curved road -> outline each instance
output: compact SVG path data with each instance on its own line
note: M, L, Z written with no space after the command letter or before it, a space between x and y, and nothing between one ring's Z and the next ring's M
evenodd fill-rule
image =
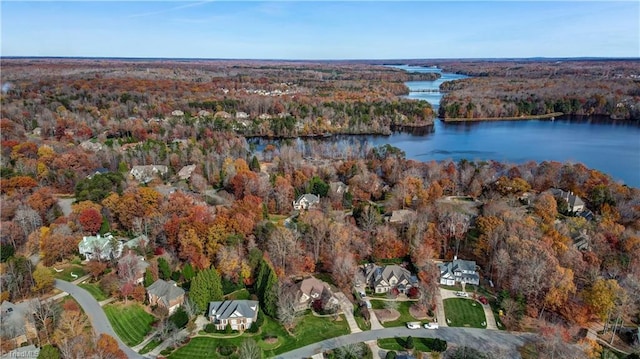
M69 293L78 303L81 306L91 322L94 332L98 335L103 333L111 336L118 342L119 346L124 352L128 358L132 358L141 359L145 357L137 353L123 343L114 331L103 310L95 299L90 293L74 284L61 280L56 279L54 283L55 287L60 290Z
M531 333L512 333L504 331L499 331L471 328L440 328L436 330L420 329L413 330L401 327L396 327L362 332L333 338L316 343L276 356L277 359L293 359L308 358L315 354L347 345L383 338L392 338L398 336L410 336L424 338L439 338L445 340L450 344L469 346L484 352L500 353L512 358L517 358L521 356L516 349L537 336Z

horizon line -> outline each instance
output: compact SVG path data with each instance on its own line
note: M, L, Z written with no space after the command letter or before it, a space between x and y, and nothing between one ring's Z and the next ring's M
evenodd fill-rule
M20 55L16 56L4 56L0 55L0 60L7 59L66 59L89 60L165 60L228 61L261 61L274 62L278 61L299 62L337 62L346 61L350 62L361 61L359 62L374 61L378 62L387 61L419 61L464 60L479 60L492 61L501 60L505 61L510 60L615 60L626 60L639 61L640 57L592 56L569 56L547 57L543 56L533 57L445 57L423 58L365 58L305 59L283 58L243 58L189 57L145 57L123 56L24 56Z

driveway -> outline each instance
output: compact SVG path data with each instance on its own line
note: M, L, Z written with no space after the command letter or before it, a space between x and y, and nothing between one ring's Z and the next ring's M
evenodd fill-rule
M449 345L453 344L472 347L482 352L501 353L510 358L521 358L517 348L536 338L536 334L530 333L512 333L504 331L491 331L474 328L462 328L442 327L436 330L420 329L413 330L402 327L395 327L346 335L326 340L303 347L277 356L278 359L292 359L307 358L319 353L349 344L354 344L384 338L393 338L397 336L410 336L424 338L439 338L447 341Z
M104 312L97 301L85 290L74 284L61 280L55 279L54 286L60 290L69 293L78 303L81 306L91 322L95 334L98 335L103 333L111 336L118 342L120 349L122 349L128 358L142 359L144 357L133 350L122 342L113 329Z
M348 299L345 294L341 292L338 292L335 294L339 301L344 315L348 323L351 333L361 332L361 330L358 326L353 314L353 305Z

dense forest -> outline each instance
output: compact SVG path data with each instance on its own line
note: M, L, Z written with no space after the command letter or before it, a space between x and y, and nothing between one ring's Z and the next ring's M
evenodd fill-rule
M323 273L348 294L359 263L393 261L410 265L420 281L420 310L433 309L439 274L434 260L451 260L454 256L477 261L483 285L494 293L506 327L513 330L531 329L532 321L558 323L568 331L591 323L616 321L635 326L640 322L640 189L619 184L606 174L575 164L553 162L510 164L495 162L419 162L406 159L402 151L391 146L337 148L323 141L316 142L311 156L303 157L292 144L271 145L258 152L246 142L246 136L284 137L333 133L387 133L393 125L429 124L434 114L428 103L399 99L407 90L403 83L415 76L389 68L359 64L337 64L204 61L2 60L1 152L1 208L2 300L17 301L50 290L51 283L43 280L43 269L78 258L78 244L83 236L109 232L128 239L144 234L150 242L138 250L151 262L145 281L168 277L190 283L195 273L217 272L226 288L252 287L273 316L281 315L264 291L264 279L281 282L313 273ZM441 65L448 71L457 70L479 77L443 85L449 92L440 108L446 111L457 100L466 109L460 94L471 91L469 99L481 110L491 96L473 86L484 86L516 96L559 88L551 86L532 87L543 80L523 77L520 83L493 85L503 70L460 64ZM128 281L100 261L87 264L105 292L131 301L140 299ZM638 101L638 94L628 95L633 79L613 80L603 95ZM293 202L303 193L319 194L320 206L308 211L293 212ZM586 210L574 213L553 189L571 192L586 202ZM551 76L550 83L564 83L563 92L584 82L565 70ZM141 181L131 170L142 165L166 166L167 171ZM409 214L404 221L393 223L388 219L394 211L405 209ZM70 336L62 332L43 341L61 345ZM614 66L604 79L630 75ZM27 258L37 254L42 262L35 268ZM349 190L341 194L333 188L342 182ZM531 74L545 74L546 63ZM569 335L559 345L575 341ZM478 112L477 116L491 116L492 112ZM74 202L65 209L65 197ZM288 217L296 226L284 225ZM526 71L514 68L509 75ZM195 165L186 176L183 169Z
M512 118L544 115L558 113L577 115L597 115L609 117L613 119L640 120L640 62L632 60L625 61L621 60L583 61L574 60L556 61L517 61L456 61L437 63L444 71L461 73L472 77L445 83L440 87L446 94L440 103L439 116L446 119Z

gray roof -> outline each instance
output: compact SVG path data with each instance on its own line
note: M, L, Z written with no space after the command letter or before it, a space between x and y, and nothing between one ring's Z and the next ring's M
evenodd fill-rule
M0 305L0 322L3 324L0 327L0 334L13 338L11 331L17 329L24 328L26 320L32 320L31 314L33 314L34 307L40 301L37 299L32 299L15 304L8 301L3 301Z
M253 318L257 314L258 308L258 301L248 300L233 300L229 301L214 301L209 303L209 316L214 316L218 319L227 319L233 316L238 317Z
M568 204L570 208L568 209L572 210L577 206L584 206L585 204L583 200L572 192L570 191L568 192L561 189L553 188L549 191L556 197L559 197L565 200Z
M305 194L304 194L299 197L296 202L298 203L302 201L303 199L307 201L307 203L311 204L314 203L319 203L320 199L319 197L313 194L307 193Z
M451 262L447 262L438 264L441 274L449 273L454 276L456 272L473 272L471 273L461 273L460 276L466 280L464 281L468 281L472 279L476 280L480 278L476 272L476 262L467 260L455 259Z
M167 282L161 279L159 279L147 288L148 293L159 297L168 308L170 301L174 300L185 294L184 290L175 284L177 283L172 280Z
M413 284L417 283L417 278L411 274L408 270L398 265L388 265L384 267L379 266L374 264L369 264L365 266L366 282L373 285L374 287L380 284L383 280L389 282L390 278L395 276L399 283L406 279L409 284Z

